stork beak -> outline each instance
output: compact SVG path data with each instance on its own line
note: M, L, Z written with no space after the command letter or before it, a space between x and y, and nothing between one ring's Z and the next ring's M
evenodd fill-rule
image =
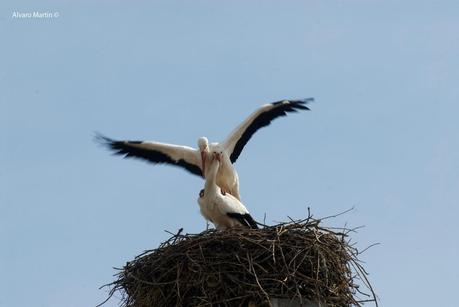
M205 179L205 174L206 154L204 151L201 151L201 155L202 167L202 175Z

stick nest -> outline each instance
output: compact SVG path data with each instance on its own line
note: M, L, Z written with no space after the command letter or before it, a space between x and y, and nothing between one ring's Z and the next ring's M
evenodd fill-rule
M269 226L257 230L247 229L232 229L225 231L208 230L198 234L181 234L181 230L154 250L146 251L124 266L117 275L117 280L107 286L111 288L109 298L116 292L122 293L121 305L128 307L173 306L268 306L271 298L297 299L304 303L311 301L331 306L361 306L363 302L373 301L377 305L375 295L367 278L367 274L358 259L359 251L347 241L349 229L332 229L319 226L321 221L308 216L308 219ZM365 301L358 298L362 296L366 296Z

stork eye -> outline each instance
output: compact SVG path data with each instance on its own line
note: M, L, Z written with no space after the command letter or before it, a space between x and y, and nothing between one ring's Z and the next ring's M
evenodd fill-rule
M201 189L199 193L199 197L203 197L204 195L204 189Z

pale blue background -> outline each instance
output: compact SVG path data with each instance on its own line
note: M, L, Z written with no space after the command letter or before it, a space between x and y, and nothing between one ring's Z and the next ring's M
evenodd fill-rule
M242 198L256 219L262 220L266 212L268 222L305 217L308 205L316 216L331 215L355 206L355 211L327 223L335 225L367 226L353 237L361 248L376 242L383 243L361 255L383 306L455 306L459 281L458 210L459 190L459 1L182 1L39 1L1 1L0 6L0 306L93 306L104 299L107 293L97 287L113 280L114 270L146 249L153 248L169 236L162 230L198 232L206 227L195 200L203 180L178 169L114 157L91 140L95 130L115 138L148 139L194 146L199 135L218 141L261 104L285 98L316 97L311 112L293 114L258 132L246 147L236 164L240 176ZM12 11L27 12L35 10L59 11L59 19L11 19ZM118 306L115 297L106 306Z

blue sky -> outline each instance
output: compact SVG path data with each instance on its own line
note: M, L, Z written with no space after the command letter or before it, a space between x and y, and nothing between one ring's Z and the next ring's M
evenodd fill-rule
M327 223L333 226L367 226L353 237L361 248L376 242L382 243L361 255L383 306L453 306L451 295L459 283L457 224L459 197L459 86L459 5L457 1L229 1L135 1L42 1L0 2L0 187L0 270L1 306L92 306L102 301L107 293L97 287L113 280L114 270L146 249L152 249L169 236L163 230L174 231L181 227L193 234L206 228L195 199L204 181L181 170L112 156L92 141L94 130L114 138L145 139L195 146L197 138L204 135L215 142L223 139L235 126L260 105L281 99L316 97L310 111L278 119L269 127L259 131L247 145L236 164L240 176L242 199L256 219L262 220L265 213L268 222L305 217L308 205L317 217L333 214L355 207L353 211ZM57 19L13 19L11 13L37 11L60 12ZM118 306L115 297L106 306Z

